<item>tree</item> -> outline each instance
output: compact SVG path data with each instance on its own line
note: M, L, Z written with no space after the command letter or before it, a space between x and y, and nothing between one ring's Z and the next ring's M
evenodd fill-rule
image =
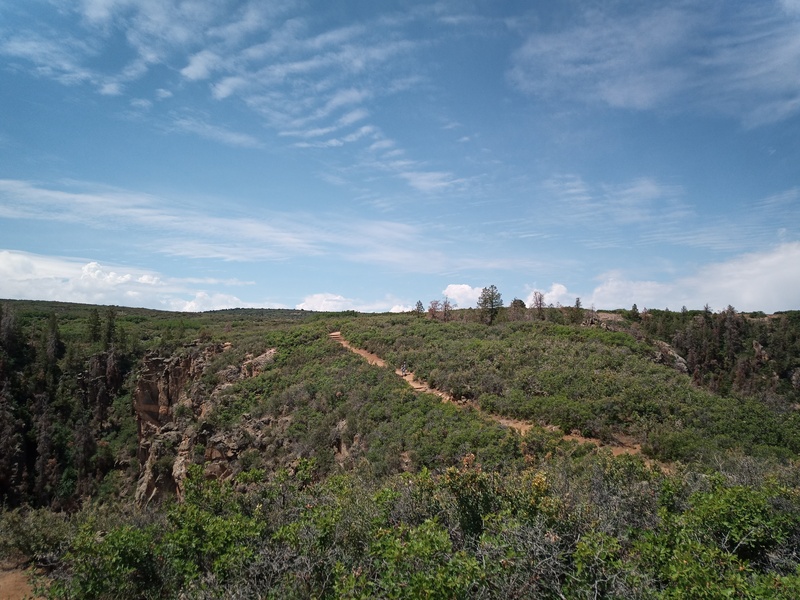
M93 343L100 341L101 337L101 326L99 313L97 308L92 308L89 315L88 324L89 341Z
M540 321L545 319L544 311L545 307L544 294L538 290L533 292L533 302L532 306L536 312L537 317Z
M514 298L511 303L509 307L509 320L516 321L520 321L525 319L526 313L527 308L524 301L518 298Z
M630 316L631 320L636 321L640 321L641 319L639 311L636 303L634 303L630 311Z
M499 313L500 309L503 305L502 297L494 284L488 287L484 287L478 300L477 307L480 309L482 318L487 324L491 325L494 321Z
M452 311L457 307L456 303L452 302L448 297L445 297L441 305L442 311L442 318L444 322L449 322L452 318Z
M428 314L429 318L436 320L439 316L441 308L441 302L438 300L431 300L429 306L428 310Z
M113 307L109 307L106 314L106 325L103 334L103 349L107 351L114 344L116 333L116 326L115 322L116 318L116 312Z
M579 324L583 321L584 312L581 301L579 297L577 297L573 308L572 315L572 319L575 324Z
M415 312L417 317L421 317L424 313L425 311L423 303L419 300L418 300L415 307L414 312Z

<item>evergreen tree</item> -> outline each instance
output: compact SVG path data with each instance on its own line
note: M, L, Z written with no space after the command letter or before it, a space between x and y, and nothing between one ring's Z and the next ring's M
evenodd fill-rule
M477 304L478 308L481 312L482 319L489 325L493 324L503 305L502 296L494 284L487 287L483 288Z
M634 303L630 311L630 319L633 321L639 321L641 317L636 303Z
M116 316L116 312L113 307L109 307L106 314L106 324L103 336L103 347L106 351L114 344L116 331L116 326L115 322Z
M98 310L96 308L92 308L89 315L88 324L89 341L93 343L100 341L101 335L101 324Z
M580 297L577 297L572 311L572 319L574 324L580 324L583 320L583 316L584 312L581 301Z

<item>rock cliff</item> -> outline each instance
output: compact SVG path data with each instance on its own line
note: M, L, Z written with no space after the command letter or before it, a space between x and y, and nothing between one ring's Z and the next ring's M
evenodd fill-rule
M174 356L164 357L153 354L144 358L132 398L138 425L138 458L140 467L136 493L136 503L145 504L165 491L182 495L183 483L189 464L202 464L207 478L227 478L241 470L241 456L249 449L266 445L266 431L276 427L286 430L288 417L278 419L267 416L255 419L245 415L240 426L234 431L215 431L213 426L204 419L214 408L225 390L241 379L257 376L266 364L272 361L276 350L270 349L258 357L248 356L238 364L229 364L215 374L213 386L204 382L203 377L216 357L230 349L231 344L214 344L202 346L197 342Z

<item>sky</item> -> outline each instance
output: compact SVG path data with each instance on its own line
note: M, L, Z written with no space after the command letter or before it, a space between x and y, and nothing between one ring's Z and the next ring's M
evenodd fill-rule
M446 297L463 309L474 306L483 286L496 285L506 304L544 292L547 303L614 308L700 308L774 311L800 309L800 0L618 1L523 1L109 0L0 0L0 298L54 300L190 311L243 307L301 308L311 310L400 311Z

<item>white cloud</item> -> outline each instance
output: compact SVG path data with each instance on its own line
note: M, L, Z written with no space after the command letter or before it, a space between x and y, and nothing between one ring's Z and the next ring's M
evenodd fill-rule
M132 266L109 266L96 261L87 261L76 258L40 255L13 250L0 250L0 297L9 298L101 304L110 304L180 311L200 311L242 307L265 308L282 308L278 305L247 302L231 294L197 289L200 286L239 286L245 283L235 280L197 279L182 279L168 278L157 272Z
M176 207L173 199L77 182L48 187L25 181L0 179L0 217L8 219L29 219L81 225L97 230L118 230L127 232L126 239L138 239L139 246L156 253L195 259L213 259L242 262L285 259L303 256L332 256L345 261L385 266L405 271L434 272L463 264L462 258L450 259L439 250L437 241L422 227L396 221L360 219L334 213L312 215L301 213L262 211L258 214L218 216ZM220 199L221 204L232 199Z
M729 205L724 212L714 219L700 218L682 186L665 184L653 178L641 177L621 182L588 182L578 175L566 174L551 177L542 184L541 193L549 200L536 216L537 226L548 226L553 230L565 230L564 234L591 249L667 246L684 248L688 247L729 253L761 248L776 241L777 223L787 224L800 222L800 192L794 188L778 193L771 197L750 202ZM796 229L788 228L787 234L796 234Z
M353 310L361 312L405 312L410 311L411 307L398 303L396 299L389 297L379 301L369 302L350 298L337 294L322 292L306 296L302 302L296 305L296 309L325 312L339 312L349 310Z
M122 94L122 85L118 82L108 82L101 85L99 91L101 95L110 96L116 96Z
M591 301L596 307L609 308L630 307L634 302L640 307L662 308L667 307L676 310L683 306L699 309L707 303L715 310L720 310L729 305L744 311L762 310L768 312L800 308L800 241L783 244L769 250L741 255L724 262L709 264L699 268L694 272L667 282L629 280L618 274L603 275L603 281L592 293Z
M170 310L185 312L201 312L215 310L221 310L233 308L286 308L285 306L277 304L254 303L242 301L241 299L233 295L222 293L208 293L204 291L200 291L195 293L194 297L190 300L175 298L171 299L166 303Z
M86 262L77 259L38 255L9 250L0 250L0 296L10 298L67 301L106 304L131 304L131 298L145 298L150 301L150 306L159 305L157 298L164 288L159 276L146 270L131 268L107 268L94 261Z
M96 81L97 77L88 69L80 65L87 57L92 55L96 52L86 43L67 36L60 39L47 39L39 34L24 31L15 34L0 42L0 55L13 58L26 60L33 64L33 73L38 76L50 78L66 85L73 85L90 81Z
M248 80L243 77L237 76L230 76L222 79L212 86L212 94L215 99L222 100L247 87L248 85Z
M400 173L400 177L406 180L409 185L420 192L429 193L439 192L459 184L463 183L463 180L455 178L453 174L448 172L422 171L408 171Z
M526 306L532 306L534 302L534 293L538 291L543 294L544 299L544 303L547 307L552 304L553 306L562 305L573 305L576 297L576 295L570 293L565 285L558 283L553 283L548 290L541 290L533 289L528 295L525 300Z
M188 79L194 81L207 79L217 67L221 61L220 57L213 52L207 49L190 56L188 65L181 70L181 74Z
M134 108L143 110L147 110L151 108L153 104L151 100L136 98L131 100L130 105Z
M248 148L260 148L262 145L258 139L249 134L232 131L222 127L210 124L201 120L190 117L179 117L172 122L176 130L192 133L204 138L223 143L230 146Z
M585 9L580 23L562 31L532 33L514 55L509 79L524 91L563 102L566 97L591 105L599 102L612 107L645 110L668 107L672 110L701 110L733 116L752 126L784 119L800 111L800 46L797 36L796 0L785 0L781 11L772 3L747 3L695 4L676 1L658 5L625 6L622 13L613 3L600 10Z
M800 0L780 0L780 4L785 11L790 14L800 14Z
M460 308L467 308L475 306L482 292L483 287L473 287L466 284L450 284L441 292L444 296L454 301Z
M303 301L295 307L299 310L326 311L335 311L352 310L354 306L354 301L337 294L327 293L317 293L305 297Z

